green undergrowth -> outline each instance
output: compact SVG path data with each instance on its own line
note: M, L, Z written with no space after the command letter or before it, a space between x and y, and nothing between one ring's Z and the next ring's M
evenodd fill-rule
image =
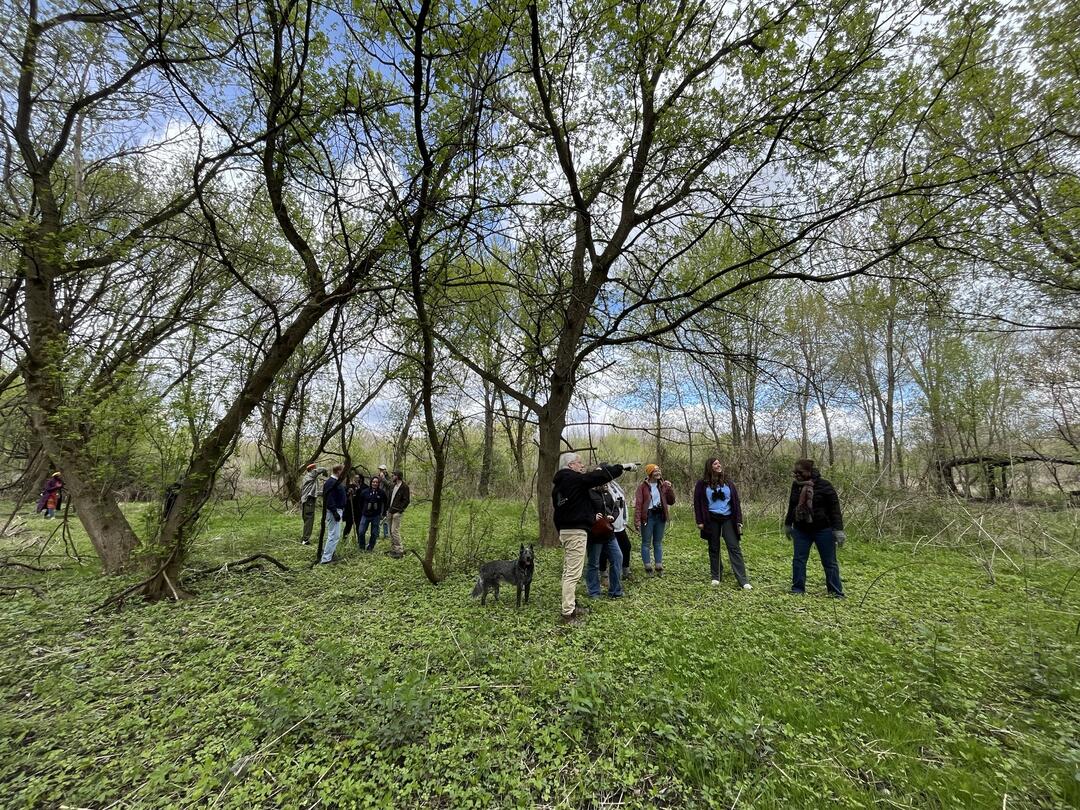
M560 552L540 549L530 605L515 610L512 589L486 608L470 598L475 556L509 556L534 528L514 504L455 504L450 531L459 563L437 588L427 583L415 558L398 561L343 545L341 565L306 568L313 551L297 544L297 518L256 502L217 508L191 561L196 568L266 551L293 568L208 576L197 582L198 598L181 604L129 605L122 613L90 613L128 580L106 579L64 558L42 558L62 569L41 574L4 570L0 582L36 584L44 597L24 591L0 598L0 805L15 807L655 807L1076 807L1080 802L1080 576L1070 582L1077 561L1015 552L988 569L969 555L935 546L869 544L854 531L840 557L848 600L826 600L820 567L812 557L808 597L789 596L790 545L764 518L748 526L744 549L755 590L736 591L728 573L720 589L709 588L705 547L682 514L668 533L663 579L644 579L639 557L624 600L594 601L587 621L569 629L558 625ZM419 549L425 518L422 504L405 516L406 544Z

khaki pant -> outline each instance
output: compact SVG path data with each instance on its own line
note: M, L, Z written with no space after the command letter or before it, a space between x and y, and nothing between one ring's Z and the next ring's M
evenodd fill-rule
M316 512L316 499L312 498L302 504L302 512L303 523L302 542L308 542L311 536Z
M564 554L563 563L561 613L565 615L570 615L574 612L576 605L576 588L582 574L586 555L587 531L580 529L572 529L559 531Z
M388 520L392 551L396 553L403 554L404 552L400 530L403 513L399 512L388 514Z

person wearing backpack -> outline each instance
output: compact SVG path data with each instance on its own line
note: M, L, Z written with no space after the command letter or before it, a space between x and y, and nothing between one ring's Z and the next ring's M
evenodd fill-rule
M378 476L373 476L368 487L362 490L356 501L360 509L360 518L358 534L358 542L361 551L373 552L379 537L379 530L380 524L387 510L387 496L382 487L382 479ZM370 540L365 550L365 534L371 526Z
M793 542L792 584L791 594L801 595L805 593L806 581L806 567L811 547L816 545L825 575L827 596L840 599L845 598L836 551L845 542L844 524L837 492L831 482L821 476L813 459L798 459L793 468L794 479L790 490L788 508L784 521L786 532Z

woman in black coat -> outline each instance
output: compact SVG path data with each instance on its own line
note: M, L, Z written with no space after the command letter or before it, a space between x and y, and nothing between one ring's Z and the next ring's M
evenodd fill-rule
M827 592L830 597L845 598L836 553L837 546L844 544L843 520L837 493L832 484L821 476L812 459L800 459L795 463L787 513L784 522L787 533L794 543L791 593L802 595L805 591L806 566L811 546L816 545L825 572Z

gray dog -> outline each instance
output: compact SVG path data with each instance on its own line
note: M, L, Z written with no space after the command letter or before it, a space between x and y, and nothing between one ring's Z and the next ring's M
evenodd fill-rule
M516 607L521 607L523 590L526 605L529 599L529 593L534 571L534 553L532 543L527 549L522 543L518 560L494 561L485 563L480 566L478 580L472 592L471 597L481 597L481 604L486 604L486 597L489 590L494 590L495 601L498 601L500 580L516 585L517 593Z

